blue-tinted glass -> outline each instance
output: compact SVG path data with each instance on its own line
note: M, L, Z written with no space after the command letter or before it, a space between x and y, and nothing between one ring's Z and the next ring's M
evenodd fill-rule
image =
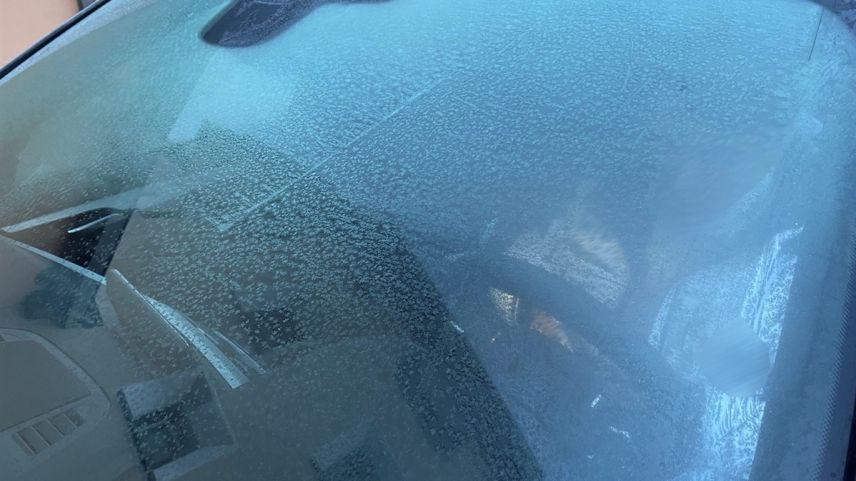
M644 481L815 480L841 475L847 414L852 413L853 371L847 304L853 234L851 185L856 144L856 44L845 15L799 0L630 1L620 0L156 1L112 0L0 84L0 480L456 480L491 481L640 480Z

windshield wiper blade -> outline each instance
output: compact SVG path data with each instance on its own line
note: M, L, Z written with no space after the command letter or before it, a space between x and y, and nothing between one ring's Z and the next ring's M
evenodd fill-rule
M174 334L173 340L180 339L182 345L193 349L198 355L206 360L210 365L233 390L248 381L248 377L215 343L206 332L174 308L145 295L139 291L117 269L110 269L106 275L107 295L118 315L126 318L132 327L139 332L147 332L143 326L152 325L169 328ZM176 364L180 364L179 360L188 366L193 363L188 359L177 359ZM170 351L175 355L177 351ZM149 332L157 332L156 329Z
M125 212L114 212L105 215L94 220L89 221L80 225L67 229L67 234L76 234L98 228L102 228L120 221L127 219L129 213Z

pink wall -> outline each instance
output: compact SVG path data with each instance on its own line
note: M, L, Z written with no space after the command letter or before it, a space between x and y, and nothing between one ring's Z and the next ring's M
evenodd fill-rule
M17 55L78 11L78 6L76 0L0 0L0 65L5 64Z

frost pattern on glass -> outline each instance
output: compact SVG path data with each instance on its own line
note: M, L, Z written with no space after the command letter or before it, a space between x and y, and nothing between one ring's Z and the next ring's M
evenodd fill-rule
M845 22L807 1L715 0L710 2L413 0L326 3L310 10L297 22L251 46L227 49L200 41L200 32L225 5L224 1L180 0L136 4L114 0L96 29L75 38L0 84L0 282L1 328L26 329L68 354L110 398L109 414L92 417L83 400L58 405L0 438L0 463L19 479L40 479L109 458L85 479L217 480L221 479L372 480L563 481L568 479L702 481L765 479L808 481L817 475L833 379L846 265L840 257L851 231L843 219L852 169L856 50ZM68 438L31 456L20 433L60 413L79 412L81 425ZM63 468L63 446L80 447L80 463Z

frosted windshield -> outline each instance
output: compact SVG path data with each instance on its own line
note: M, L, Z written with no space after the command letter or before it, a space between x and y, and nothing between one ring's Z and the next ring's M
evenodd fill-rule
M59 443L29 457L0 443L0 462L13 467L19 479L46 479L61 465L81 468L106 451L120 460L83 479L116 479L124 470L156 479L274 479L321 480L809 480L825 469L832 432L824 424L837 405L846 285L851 227L848 220L856 94L853 35L843 21L814 3L788 0L642 1L393 0L369 2L321 2L254 41L223 47L201 37L228 4L208 0L113 1L91 18L92 27L0 83L0 261L5 285L30 279L1 299L11 317L0 322L10 342L35 342L19 330L33 331L77 362L106 397L90 406L96 429L78 435L103 448L71 457ZM145 404L178 386L207 395L177 404ZM246 9L287 2L236 2ZM17 420L9 439L30 428Z

